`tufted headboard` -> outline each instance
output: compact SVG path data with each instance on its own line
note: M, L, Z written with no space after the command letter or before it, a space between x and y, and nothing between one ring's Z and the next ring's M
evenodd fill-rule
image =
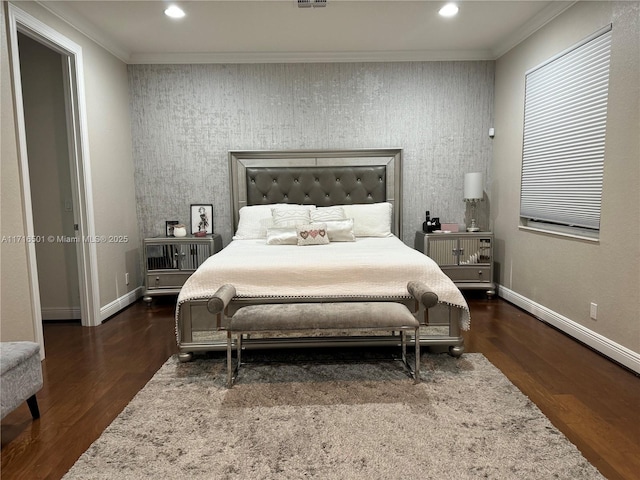
M382 149L302 151L231 151L229 155L230 167L230 177L234 231L238 226L239 208L248 205L283 203L312 204L319 206L385 202L393 204L393 233L400 237L401 233L402 191L402 149Z

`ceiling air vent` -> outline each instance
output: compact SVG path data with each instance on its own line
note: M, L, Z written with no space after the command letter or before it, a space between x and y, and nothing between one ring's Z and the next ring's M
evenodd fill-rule
M297 0L297 4L299 8L318 7L325 7L327 3L327 0Z

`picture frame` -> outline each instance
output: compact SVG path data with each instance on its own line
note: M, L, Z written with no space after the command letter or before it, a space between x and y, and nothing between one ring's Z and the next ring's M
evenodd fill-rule
M176 221L172 220L170 221L166 221L165 223L166 233L166 237L174 237L173 229L175 225L179 224L179 221Z
M191 234L195 234L204 235L213 233L213 208L212 204L191 204Z

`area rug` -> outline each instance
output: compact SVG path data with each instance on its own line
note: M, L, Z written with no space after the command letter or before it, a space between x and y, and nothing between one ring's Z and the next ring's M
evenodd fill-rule
M320 362L310 353L285 353L277 364L261 362L278 356L267 352L263 357L249 354L253 363L243 368L233 389L225 388L225 363L222 355L213 355L182 364L172 356L136 397L81 457L64 478L71 479L342 479L479 478L502 479L597 479L604 478L550 422L533 403L481 354L465 354L458 360L446 354L424 354L422 360L423 382L415 385L397 362L347 357L335 362Z

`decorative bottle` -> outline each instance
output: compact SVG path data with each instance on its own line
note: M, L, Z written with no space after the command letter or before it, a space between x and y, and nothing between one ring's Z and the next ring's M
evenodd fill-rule
M425 221L423 224L423 232L426 233L430 233L432 230L432 223L430 217L430 211L426 211L425 216Z

